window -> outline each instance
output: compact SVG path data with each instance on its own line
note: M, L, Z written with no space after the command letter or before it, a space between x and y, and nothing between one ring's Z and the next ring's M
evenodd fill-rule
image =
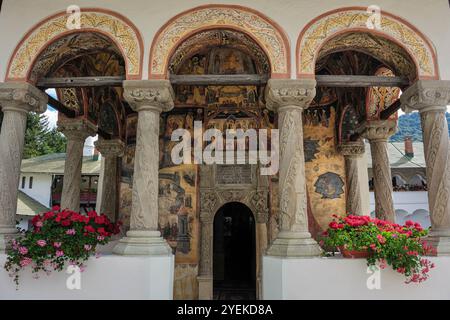
M27 177L22 177L22 179L21 188L24 189L25 188L26 178Z
M29 189L32 189L33 185L33 177L30 177L29 180Z

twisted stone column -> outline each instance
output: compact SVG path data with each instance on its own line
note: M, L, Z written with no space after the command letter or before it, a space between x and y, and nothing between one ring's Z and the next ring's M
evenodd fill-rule
M358 162L358 158L362 157L365 151L364 143L361 140L356 142L347 142L343 144L338 147L339 152L344 156L345 160L346 176L347 194L346 209L347 213L355 215L363 215L362 203L361 194L361 186L359 177ZM367 184L367 181L363 182Z
M117 187L117 175L118 157L122 157L124 152L125 146L124 142L119 139L107 140L100 138L94 144L101 154L103 163L103 171L100 173L99 186L101 185L101 189L99 194L97 194L97 210L99 213L103 213L107 215L111 221L116 221L117 205L117 196L118 192Z
M417 109L420 112L423 136L427 174L428 196L431 221L431 231L428 241L437 248L438 255L450 254L450 151L448 129L448 125L445 114L446 110L446 106L450 104L450 81L441 81L429 80L427 81L418 81L404 92L401 97L402 107L403 111L410 112Z
M171 110L173 106L173 100L174 94L169 81L163 80L150 80L146 81L124 81L124 97L133 109L138 112L137 136L133 182L132 207L130 222L130 230L125 238L121 239L114 249L114 253L125 255L172 255L172 250L163 238L158 230L158 194L159 181L158 177L159 167L159 123L160 113Z
M278 112L278 127L280 131L279 149L280 153L279 179L280 201L280 231L275 240L267 251L268 255L287 257L299 257L319 255L321 251L319 246L309 233L308 226L306 190L302 114L304 109L308 107L315 95L315 80L278 80L270 79L266 91L266 100L268 109Z
M79 212L80 208L80 193L82 169L83 149L86 138L90 136L95 136L97 129L93 124L83 119L65 119L57 122L58 130L64 134L67 139L66 155L64 171L63 186L61 198L61 208Z
M17 199L21 164L24 146L27 115L30 111L41 113L46 111L47 96L42 92L36 88L26 83L18 83L8 82L0 84L0 104L3 114L3 119L0 134L0 251L4 250L8 241L17 232L15 215L17 210Z
M397 127L396 121L392 120L377 120L377 121L364 122L358 130L364 138L368 139L370 144L372 160L372 172L374 180L375 208L377 218L380 219L395 222L395 213L392 194L393 190L390 164L387 149L387 142L390 136L396 133Z

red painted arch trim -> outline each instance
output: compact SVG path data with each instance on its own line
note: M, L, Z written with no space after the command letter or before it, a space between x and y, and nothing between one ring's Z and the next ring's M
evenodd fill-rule
M77 30L69 30L59 34L48 41L42 46L26 73L26 78L10 78L9 76L11 65L15 56L20 48L33 33L34 31L47 22L53 19L67 14L66 10L51 15L43 19L34 25L22 38L16 46L9 59L5 77L5 82L10 81L24 81L29 82L29 76L37 58L48 46L64 36L75 33L88 32L96 32L102 34L110 39L119 49L124 57L125 57L123 48L118 43L111 34L95 28L84 28ZM128 63L126 59L124 59L126 64L126 78L129 80L133 80L142 79L143 62L144 52L144 45L142 36L140 32L133 22L126 17L116 12L107 9L88 7L86 8L80 8L82 13L85 12L104 13L116 17L132 28L138 40L139 48L139 74L135 75L128 75Z
M367 7L353 6L351 7L345 7L332 10L324 13L311 20L302 30L297 38L296 47L296 64L297 78L314 78L314 74L304 74L299 72L301 59L300 55L301 43L305 34L311 27L316 22L330 15L341 12L358 10L366 12ZM429 38L425 35L416 27L405 19L391 13L381 10L381 13L405 25L415 32L427 45L432 55L433 64L435 76L421 76L415 75L419 78L424 80L439 79L440 77L439 68L435 48ZM401 43L396 40L391 36L389 34L373 30L361 28L349 28L336 33L335 33L321 42L320 49L328 41L338 35L349 32L356 31L368 33L373 33L388 39L401 46L410 56L416 65L416 69L418 67L417 60L413 54ZM315 53L314 64L318 52Z
M202 31L213 29L232 29L244 33L252 38L263 50L267 54L266 50L256 38L246 30L229 25L213 25L207 26L193 30L187 35L184 36L175 43L170 50L170 54L164 67L163 74L152 74L152 64L155 47L160 36L171 23L181 17L193 12L210 8L218 8L235 9L252 13L258 16L272 25L277 32L281 37L282 43L283 43L286 56L286 62L287 73L281 73L271 74L272 78L290 78L291 74L291 54L289 38L283 28L273 20L264 14L254 9L238 5L214 4L209 4L207 5L203 5L188 9L178 14L171 18L158 30L154 36L150 49L148 71L149 79L167 79L168 62L171 56L179 46L184 41L193 35ZM271 65L273 62L269 60Z

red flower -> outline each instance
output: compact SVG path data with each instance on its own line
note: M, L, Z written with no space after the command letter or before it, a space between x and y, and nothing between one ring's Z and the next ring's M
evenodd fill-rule
M332 221L329 225L330 228L333 229L338 229L338 223L336 221Z
M96 216L94 220L96 224L101 224L99 225L105 224L106 220L105 221L105 216L101 215L103 216Z
M88 225L84 227L84 230L90 233L94 233L95 231L95 230L92 226Z
M405 224L407 227L411 227L415 225L415 223L413 221L409 220L405 222Z
M71 221L69 220L63 220L61 223L62 226L66 226L66 227L71 225Z
M92 210L93 211L90 211L87 213L88 217L93 218L97 216L97 213L96 212Z
M60 211L60 206L55 205L55 206L52 207L52 211Z

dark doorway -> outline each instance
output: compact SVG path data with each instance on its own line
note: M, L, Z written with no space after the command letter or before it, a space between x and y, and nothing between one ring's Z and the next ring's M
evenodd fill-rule
M256 252L255 223L253 215L250 209L242 203L233 202L225 205L220 209L215 216L214 223L214 243L213 247L214 255L213 261L214 287L214 299L227 300L252 300L256 299Z

